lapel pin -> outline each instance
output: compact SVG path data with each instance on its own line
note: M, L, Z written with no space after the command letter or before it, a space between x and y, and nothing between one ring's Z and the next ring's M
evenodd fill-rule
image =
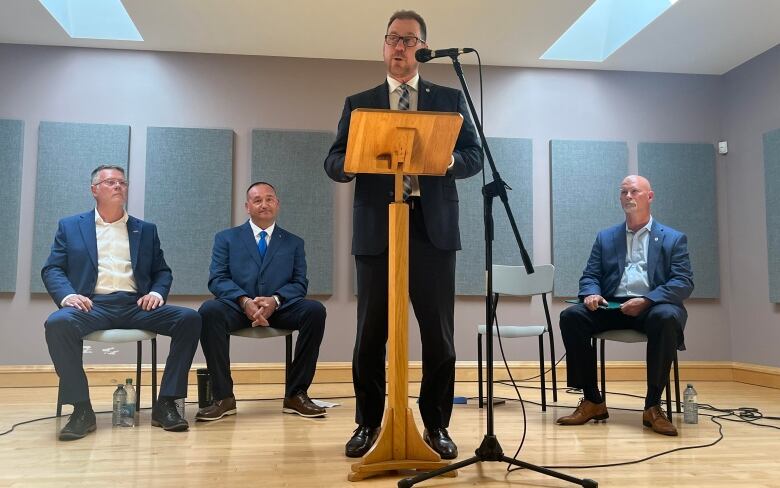
M428 88L425 89L426 93L430 93L430 89Z

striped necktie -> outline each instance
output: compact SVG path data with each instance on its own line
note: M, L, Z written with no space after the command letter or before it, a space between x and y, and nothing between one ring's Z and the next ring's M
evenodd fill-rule
M400 92L400 97L398 106L398 110L409 110L410 106L410 94L408 85L404 83L399 86ZM403 200L406 201L409 197L411 193L412 189L411 184L411 176L407 175L403 175Z

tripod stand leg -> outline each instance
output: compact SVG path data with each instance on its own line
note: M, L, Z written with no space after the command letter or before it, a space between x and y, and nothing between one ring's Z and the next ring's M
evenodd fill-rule
M438 476L445 475L453 471L476 463L481 461L480 457L475 456L468 459L432 471L421 473L415 476L399 480L397 486L400 488L409 488L418 483Z
M552 470L539 466L505 456L503 456L501 461L509 464L527 469L549 476L553 477L588 488L593 488L598 487L598 483L596 481L589 479L582 479L574 477Z

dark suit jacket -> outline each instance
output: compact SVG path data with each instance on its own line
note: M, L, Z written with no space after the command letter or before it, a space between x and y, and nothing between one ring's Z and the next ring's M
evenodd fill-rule
M282 303L280 309L284 308L304 298L307 292L306 264L303 240L276 225L266 252L265 258L261 260L252 229L248 221L243 224L220 232L215 237L208 286L216 298L243 313L236 300L242 296L250 297L280 295Z
M469 115L464 95L458 90L433 84L420 78L418 88L418 111L433 111L458 112L463 115L464 121L453 152L454 165L443 177L419 176L422 208L429 237L433 245L442 250L457 250L461 248L458 220L458 195L454 179L470 177L480 171L482 163L480 145L478 135ZM388 204L393 201L393 177L389 175L359 174L356 178L353 214L353 230L352 253L356 255L375 255L383 253L388 244ZM338 182L349 182L352 178L344 174L344 160L352 111L357 108L370 108L389 109L389 88L386 82L370 90L347 97L336 138L324 163L325 170L329 177Z
M61 219L50 254L41 272L42 279L48 292L58 307L65 296L75 293L89 297L93 294L96 285L98 268L95 209L88 212ZM172 274L164 259L155 225L129 216L127 226L133 274L139 296L145 295L152 291L159 293L166 301L172 282Z
M645 297L657 304L671 304L680 307L680 321L684 328L687 317L683 302L694 291L693 276L689 259L686 235L654 220L650 232L647 259L648 279L650 290ZM599 232L579 284L579 295L581 299L587 296L597 294L606 298L613 297L619 285L625 267L626 251L626 237L625 222Z

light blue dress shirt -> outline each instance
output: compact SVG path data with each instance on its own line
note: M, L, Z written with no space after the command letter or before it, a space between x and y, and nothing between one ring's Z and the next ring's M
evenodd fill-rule
M647 268L648 268L647 262L648 248L650 240L650 232L653 221L652 216L647 224L637 231L633 232L626 226L626 258L624 270L621 279L620 283L615 293L615 297L641 297L646 295L650 290Z

